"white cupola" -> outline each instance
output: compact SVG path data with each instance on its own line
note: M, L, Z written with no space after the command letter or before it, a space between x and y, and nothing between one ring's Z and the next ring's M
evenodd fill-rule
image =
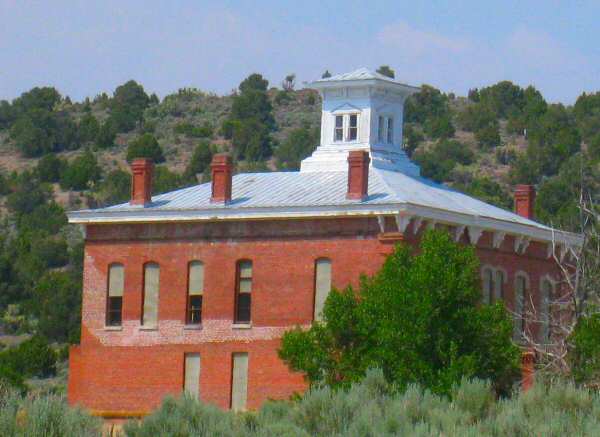
M419 91L418 87L410 86L378 73L363 68L352 72L336 75L309 83L308 87L318 90L322 98L321 137L320 144L312 155L301 162L301 172L342 171L347 169L348 153L353 150L367 150L371 158L371 166L384 169L400 171L406 174L419 175L419 168L409 160L402 147L403 110L405 99L412 94Z

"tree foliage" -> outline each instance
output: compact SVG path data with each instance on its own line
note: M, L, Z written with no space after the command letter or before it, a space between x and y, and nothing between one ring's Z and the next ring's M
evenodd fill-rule
M129 163L136 158L150 158L156 163L161 163L165 161L165 159L163 151L155 137L149 133L145 133L134 140L130 143L127 149L127 154L126 158Z
M478 377L492 380L498 390L506 392L511 386L518 368L519 350L511 341L512 323L502 304L480 305L481 295L477 258L472 248L459 246L445 232L431 231L424 235L419 252L415 254L408 246L400 246L389 256L380 272L370 278L362 278L359 291L349 287L341 291L332 290L326 301L323 313L323 323L316 323L308 330L297 328L284 334L279 356L294 370L303 372L312 383L323 382L332 386L347 385L363 378L368 368L380 367L387 379L405 388L409 383L417 383L438 393L450 393L452 386L465 377Z
M278 168L288 170L297 170L300 166L300 161L310 155L314 150L318 144L319 140L319 131L310 129L306 127L301 127L291 131L283 143L280 144L275 153Z

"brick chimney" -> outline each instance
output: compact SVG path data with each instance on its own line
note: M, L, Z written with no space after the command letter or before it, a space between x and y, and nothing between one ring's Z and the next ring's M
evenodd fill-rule
M515 189L514 196L514 206L515 212L519 215L528 219L534 219L534 209L536 193L534 186L530 185L517 185Z
M227 203L231 201L232 195L232 162L231 157L227 154L214 154L211 164L212 182L212 187L211 202L216 203Z
M360 150L349 151L347 160L348 162L348 184L347 199L360 200L364 200L368 194L368 182L369 166L370 160L368 151Z
M130 205L141 205L145 206L151 202L152 184L154 165L152 160L147 158L135 158L131 165L132 174L131 195Z

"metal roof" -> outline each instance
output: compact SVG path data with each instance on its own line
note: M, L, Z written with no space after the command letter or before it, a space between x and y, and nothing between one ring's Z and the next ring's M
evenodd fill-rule
M367 68L360 68L351 72L338 74L316 80L309 84L309 87L313 87L317 88L323 86L333 85L342 82L353 83L358 83L366 81L379 81L391 84L400 85L405 88L408 88L414 91L419 91L418 87L411 86L379 73L371 71Z
M363 201L347 199L347 172L283 172L238 174L233 177L232 201L226 204L210 203L211 183L206 183L154 196L151 203L145 206L133 206L128 203L98 209L75 211L68 214L71 223L110 223L221 220L236 220L348 216L352 215L373 216L403 214L436 222L478 227L489 230L528 236L533 239L544 241L558 240L575 244L579 241L578 236L558 231L500 208L493 206L421 177L410 176L397 171L385 170L372 167L369 173L368 197Z

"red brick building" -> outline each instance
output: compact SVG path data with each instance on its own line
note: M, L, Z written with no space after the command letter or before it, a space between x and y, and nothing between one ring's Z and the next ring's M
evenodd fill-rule
M505 211L421 178L418 167L411 163L401 148L403 102L416 89L364 69L312 83L323 95L322 142L312 156L302 162L301 171L234 175L229 157L217 154L212 163L212 182L150 197L153 163L139 159L132 164L133 182L131 202L117 206L70 213L69 220L85 227L85 253L81 344L71 349L68 400L106 416L130 416L151 411L167 395L179 395L184 391L223 408L255 409L268 398L285 398L306 388L302 375L291 373L278 358L277 349L283 332L296 325L309 326L318 316L330 286L357 285L360 274L374 274L399 240L415 245L426 228L448 229L460 243L475 245L482 264L483 303L501 299L517 314L523 314L526 301L534 301L543 311L558 275L551 249L575 243L577 238L531 221L535 193L529 186L519 186L515 196L517 214ZM529 323L515 317L515 339L526 329L543 338L547 330L543 322Z

